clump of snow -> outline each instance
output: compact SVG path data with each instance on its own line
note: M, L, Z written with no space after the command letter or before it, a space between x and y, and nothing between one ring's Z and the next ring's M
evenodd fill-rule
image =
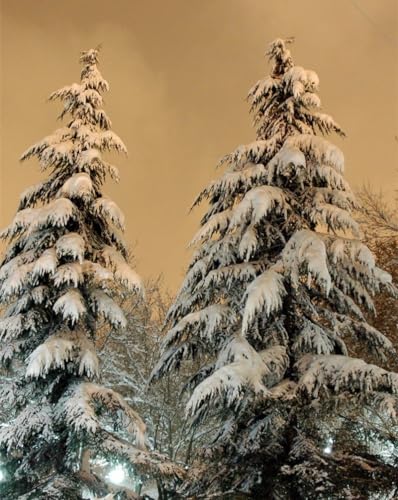
M216 214L211 217L208 222L204 224L196 234L189 245L195 245L202 241L210 239L213 235L217 232L223 233L227 228L229 224L231 216L232 210L226 210Z
M283 283L283 276L271 268L270 268L259 276L247 287L245 295L246 299L242 322L242 332L247 333L250 326L257 313L260 311L264 312L268 316L282 307L282 300L286 293Z
M29 263L21 265L11 273L9 275L7 279L3 283L0 289L0 296L5 299L15 294L19 293L27 286L32 269L34 269L34 263Z
M83 262L85 251L85 242L82 236L75 232L71 232L64 235L57 240L55 247L58 258L69 256L77 260L81 263Z
M114 327L121 328L126 328L126 319L122 310L113 299L101 290L97 289L90 293L91 303L93 311L98 314L102 314Z
M76 323L82 315L86 313L86 308L84 303L84 299L79 290L75 289L70 289L64 294L60 296L54 304L53 309L55 313L62 315L63 319L67 319L71 321L72 324Z
M108 246L104 246L101 255L104 260L106 266L108 266L112 269L114 273L115 279L130 290L132 291L137 290L139 291L142 290L142 284L141 280L139 276L129 265L120 253L112 247Z
M58 267L56 272L54 276L54 286L59 287L66 285L72 285L76 288L83 280L83 274L81 265L78 263L68 263L62 265Z
M250 220L252 224L256 224L266 217L271 210L275 210L278 213L282 214L286 217L288 206L285 194L282 189L271 186L262 186L251 189L244 197L234 210L230 221L229 228L230 229L240 224L248 222Z
M41 207L37 208L27 208L19 211L15 216L13 221L0 235L3 238L11 237L22 231L29 230L30 234L34 230L49 225L56 227L64 227L74 215L75 211L75 206L69 199L63 198L59 198Z
M298 149L320 164L328 165L335 168L340 174L344 169L344 156L342 152L339 148L323 138L318 136L306 134L300 134L296 135L293 135L287 138L285 142L287 146L292 146Z
M58 265L58 260L55 249L56 248L52 247L43 252L42 255L38 258L34 264L33 271L33 277L40 277L46 274L53 275Z
M72 341L61 337L53 336L48 339L42 344L34 350L27 360L28 364L26 371L26 377L30 377L37 378L43 376L45 377L51 368L64 368L66 363L70 360L72 353L73 345Z
M307 230L302 230L295 233L291 238L285 247L282 253L283 264L286 271L289 274L294 286L298 286L301 273L306 270L302 267L306 266L307 275L310 280L313 275L323 289L324 289L326 294L329 294L332 284L332 282L328 267L326 249L325 243L323 242L322 237L314 232Z
M72 198L77 197L85 199L89 199L93 196L94 190L93 184L91 179L88 174L83 172L84 173L78 173L73 175L69 178L67 180L60 189L57 195L63 197Z
M94 213L98 215L102 216L108 219L120 229L124 231L125 220L124 215L121 210L113 200L104 197L100 197L95 200L94 205Z

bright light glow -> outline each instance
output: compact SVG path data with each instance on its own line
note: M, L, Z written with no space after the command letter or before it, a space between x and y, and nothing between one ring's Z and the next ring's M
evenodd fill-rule
M331 438L328 438L326 447L323 450L324 453L327 454L331 454L332 452L332 446L334 442L335 441Z
M110 481L111 482L115 484L120 484L124 481L125 477L125 471L121 465L118 465L113 469L109 472L108 476L107 476Z
M5 480L5 474L0 468L0 482L4 480Z

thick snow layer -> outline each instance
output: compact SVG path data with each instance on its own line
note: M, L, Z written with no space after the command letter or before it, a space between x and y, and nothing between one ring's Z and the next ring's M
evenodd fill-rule
M314 232L307 230L302 230L295 233L284 248L282 255L283 264L286 272L290 275L292 282L297 287L302 273L302 266L305 265L309 279L313 276L328 295L332 286L332 282L328 267L326 248L325 244L321 236Z
M246 194L242 200L233 211L232 217L230 221L229 228L231 229L238 225L249 221L253 224L258 223L272 211L286 215L288 209L288 205L285 194L282 189L271 186L261 186L252 189Z
M231 324L237 321L236 315L232 309L226 305L219 304L215 304L187 315L173 328L169 331L163 341L165 346L167 346L172 342L180 338L184 333L188 333L193 330L197 331L201 337L210 339L215 332L222 327L223 323Z
M319 80L318 75L314 71L310 70L306 70L299 66L293 66L283 75L283 80L287 85L289 89L293 95L296 99L300 97L307 91L313 91L317 89L319 84Z
M59 198L41 207L37 208L27 208L19 211L14 218L13 222L1 234L2 237L7 237L12 236L21 231L28 230L30 234L36 229L45 226L64 227L74 215L76 208L70 200L65 198Z
M263 312L268 316L282 307L282 300L286 293L283 283L283 276L271 268L270 268L255 279L246 289L246 299L242 322L242 331L246 334L253 320L258 312Z
M300 149L304 154L308 154L310 158L321 164L328 165L335 168L340 174L344 169L344 156L342 152L339 148L323 138L315 135L298 134L290 136L284 144Z
M90 279L93 279L94 283L98 285L105 285L109 280L113 280L114 276L113 272L99 264L86 260L82 263L82 269L84 274L90 277Z
M381 390L390 390L393 394L398 395L398 374L387 371L375 365L368 364L363 360L340 355L318 356L307 355L298 362L297 367L300 374L302 374L299 383L299 388L305 391L313 397L317 398L320 390L330 387L337 392L344 390L366 393Z
M208 222L204 224L196 234L189 245L195 245L201 242L209 239L217 232L221 233L225 231L229 224L231 216L231 210L227 210L216 214L211 217Z
M83 430L94 434L105 426L100 420L95 409L98 403L104 406L106 412L109 413L122 429L127 432L135 438L137 446L143 449L145 448L145 436L146 426L139 416L124 400L119 394L110 389L91 383L80 383L75 386L72 396L65 400L60 400L60 406L58 410L64 417L69 425L77 431Z
M10 273L7 279L3 283L0 289L0 297L5 299L15 294L19 293L27 286L29 282L30 274L34 268L34 263L30 263L26 264L21 264L18 268L14 269L12 273Z
M84 299L79 290L75 289L70 289L64 294L58 298L53 307L54 312L62 315L63 319L67 319L74 323L78 321L82 315L86 313L86 308L84 303Z
M119 229L124 230L125 223L125 219L124 215L121 210L114 201L108 198L104 197L100 197L95 200L94 205L94 213L104 217L118 227Z
M101 254L106 266L110 267L113 271L116 280L126 287L132 291L137 290L139 291L142 290L142 283L141 279L137 273L132 269L123 257L117 250L112 247L108 246L104 246Z
M54 285L57 287L62 287L65 285L77 287L84 280L81 263L68 263L62 265L58 267L54 276Z
M264 377L270 374L270 368L267 363L275 357L262 353L257 353L243 337L236 337L232 341L219 356L217 367L213 374L208 377L196 387L187 405L187 414L194 414L199 410L202 405L216 399L220 396L225 396L227 400L227 404L231 405L241 398L243 391L249 387L256 393L260 393L264 395L268 395L268 390L263 382ZM286 365L286 352L283 358Z
M63 369L72 356L73 343L71 340L55 336L48 339L31 353L28 359L28 364L26 370L26 377L32 377L36 378L44 376L44 378L51 368L59 368Z
M46 274L53 275L58 265L58 259L56 253L55 248L51 247L43 252L41 256L38 258L34 264L33 271L33 277L40 277Z
M94 188L90 176L86 173L77 173L69 178L63 185L57 194L62 197L73 198L75 197L78 198L88 199L92 197L94 192Z
M77 260L81 263L83 262L86 244L82 236L75 232L71 232L64 235L57 240L55 247L57 255L59 258L67 256L71 257Z
M113 299L100 289L96 289L90 293L92 308L96 313L104 316L114 327L125 328L126 326L126 319L122 310Z

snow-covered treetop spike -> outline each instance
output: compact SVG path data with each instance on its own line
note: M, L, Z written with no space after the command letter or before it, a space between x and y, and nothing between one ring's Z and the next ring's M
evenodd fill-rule
M269 47L266 54L268 55L270 60L273 61L272 77L277 77L282 75L293 66L293 60L291 55L290 50L287 49L286 45L294 42L294 37L290 37L286 39L281 39L279 38L270 43Z
M99 52L101 48L101 45L99 45L94 49L90 49L86 51L82 51L81 53L80 60L79 58L81 64L87 65L98 64L99 61L98 56Z

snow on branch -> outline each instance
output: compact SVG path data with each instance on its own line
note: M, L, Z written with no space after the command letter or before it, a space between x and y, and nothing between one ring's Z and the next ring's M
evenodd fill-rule
M317 224L323 224L334 231L342 230L343 231L351 231L355 237L359 237L360 231L358 223L352 218L347 210L332 204L326 203L317 203L314 207L310 215L313 222Z
M75 385L71 393L60 400L57 410L57 415L59 420L65 419L68 425L74 428L76 432L83 431L94 434L106 428L106 425L101 423L101 414L105 412L112 416L115 424L127 434L135 439L136 446L145 450L145 436L146 426L139 416L126 402L118 393L110 389L92 383L84 382Z
M69 339L57 336L53 336L49 338L31 353L27 360L26 377L38 378L39 377L45 377L51 369L59 368L64 369L66 364L72 358L73 342Z
M64 257L71 257L77 260L81 263L83 262L85 250L86 245L83 237L78 234L79 233L71 232L64 235L57 240L55 247L56 253L59 258Z
M327 296L329 294L332 284L331 277L328 268L326 249L325 244L321 236L314 232L307 230L300 230L293 234L284 249L282 255L282 259L285 270L289 275L294 286L298 286L300 278L300 274L303 270L304 265L309 279L314 276L320 287L324 289Z
M324 183L332 189L337 189L346 191L350 191L349 185L346 181L343 176L332 167L328 165L325 165L317 163L316 165L310 165L308 170L312 177L315 182L319 182L319 180Z
M50 405L43 402L39 403L32 403L26 406L18 415L15 419L10 421L7 425L0 426L0 447L5 446L10 453L24 448L31 440L32 436L39 434L43 440L49 440L53 439L53 411Z
M111 433L107 432L104 440L99 443L99 447L100 453L113 458L117 457L123 460L127 460L136 469L145 474L151 474L157 477L162 476L181 479L186 475L183 469L172 462L168 461L165 457L154 451L148 452L144 450L138 449L127 442L114 437Z
M87 173L82 172L73 175L67 179L63 186L59 190L57 195L61 197L74 198L79 198L87 200L92 198L94 194L94 189L92 181L90 177Z
M339 148L323 138L318 136L308 134L299 134L297 135L293 135L287 138L285 143L286 145L295 147L299 149L305 154L309 156L312 160L320 164L328 165L335 168L337 172L342 173L344 169L344 156L342 152Z
M246 262L250 260L250 258L255 252L257 248L259 242L256 229L254 225L249 225L243 234L242 238L239 245L239 254Z
M35 259L35 255L33 250L29 250L31 251L24 252L17 255L8 260L4 259L4 260L0 268L0 281L4 280L8 277L23 264L30 263Z
M278 78L273 78L272 76L268 76L256 82L251 88L248 93L247 98L251 101L253 108L256 107L267 98L275 91L281 88L281 80Z
M43 252L39 258L35 261L32 273L33 278L41 277L47 274L52 275L54 274L57 268L58 264L58 260L55 248L51 247Z
M94 214L107 218L109 220L119 228L124 231L125 219L124 215L121 210L114 201L105 197L101 197L96 199L93 206L94 210Z
M234 151L226 156L221 160L220 164L226 163L231 164L238 170L242 169L249 163L259 164L260 163L264 164L275 155L277 151L278 141L279 138L275 135L271 140L258 140L246 145L241 145Z
M306 355L298 361L297 366L298 371L301 376L299 382L299 389L305 392L312 397L318 398L320 391L330 388L336 392L347 391L351 392L370 393L378 391L386 391L394 394L398 394L398 373L389 372L375 365L368 364L363 360L340 355L318 356Z
M217 400L225 397L227 406L231 406L241 398L243 392L247 389L252 389L255 393L264 395L268 392L263 382L263 377L269 373L269 369L255 350L246 348L240 356L235 352L237 360L219 368L196 387L187 405L186 411L188 415L195 415L204 404L208 404Z
M22 314L18 314L8 317L4 317L0 319L0 339L3 341L9 340L8 339L17 337L21 332L23 328L24 318Z
M306 167L306 160L304 155L302 151L298 148L293 146L286 141L282 147L278 152L268 163L266 167L267 171L268 182L272 181L275 175L279 176L284 174L289 168L294 167L298 171L301 169Z
M100 314L104 316L104 318L108 320L111 325L117 328L125 328L127 324L126 319L122 310L112 298L100 289L96 289L90 293L90 304L92 309L96 314Z
M189 245L195 245L202 241L211 239L211 238L216 232L220 232L221 236L228 227L231 217L231 210L225 210L225 211L215 214L204 224L196 234Z
M120 253L111 246L104 246L101 255L104 261L106 266L108 266L113 270L115 278L119 282L130 290L133 291L142 291L142 281L138 275L129 265Z
M67 127L63 127L58 129L52 134L47 136L43 139L30 147L21 155L20 160L21 161L28 159L33 156L37 156L40 158L41 154L47 147L56 145L66 141L68 141L68 147L70 148L71 144L70 137L70 129Z
M247 288L245 294L245 304L242 322L242 330L244 334L248 333L249 328L257 313L263 312L268 316L282 307L282 300L286 293L283 283L283 277L276 269L270 268L255 279Z
M193 312L187 315L181 320L170 330L164 338L163 343L165 349L175 342L180 340L184 333L194 332L199 334L201 338L211 338L214 333L224 325L230 325L236 322L237 318L235 313L231 308L226 305L218 304L214 304L198 311Z
M257 224L273 210L278 214L282 214L286 217L289 206L287 202L286 196L282 189L272 186L262 186L251 189L242 200L233 211L233 214L229 226L229 230L243 223L249 222L253 224Z
M83 274L93 280L96 285L102 286L106 286L106 283L113 280L114 276L113 272L108 269L104 267L100 264L92 262L88 260L84 260L82 266L82 270Z
M62 227L66 225L70 219L74 217L76 208L70 200L65 198L59 198L39 208L27 208L22 210L17 213L11 225L0 233L0 238L7 238L12 237L22 231L29 230L30 234L34 230L49 225L57 227Z
M308 320L305 320L304 328L299 333L291 349L297 353L330 354L334 352L335 347L335 343L326 329Z
M21 265L11 273L10 273L8 277L2 284L0 291L0 297L3 299L7 299L13 295L18 294L29 284L30 278L31 273L34 268L34 263L29 263Z
M64 264L58 267L54 276L54 285L57 287L61 287L65 285L71 285L77 288L79 284L83 282L84 278L81 264L74 262L76 263L72 263Z
M215 180L205 189L200 193L194 202L192 207L198 206L203 199L220 195L227 196L235 193L241 187L249 188L253 187L259 181L265 177L266 170L263 164L256 164L248 162L241 170L235 171L228 171L223 174L220 179Z
M62 315L63 319L67 319L70 320L72 324L76 323L82 315L86 313L86 308L84 299L79 290L75 289L69 289L66 293L60 296L54 304L53 307L54 312Z
M279 382L283 377L289 363L289 359L286 350L283 346L274 346L259 353L250 345L244 337L238 335L229 342L220 354L216 366L216 370L196 387L187 405L187 414L194 415L206 404L225 398L227 406L231 406L241 398L243 392L250 390L263 397L271 394L266 386L266 381L272 385Z
M202 283L205 289L214 285L220 285L223 281L229 287L233 286L237 281L246 282L258 275L265 267L265 263L260 261L255 261L253 262L247 262L220 267L209 272Z
M283 80L286 85L288 89L293 95L298 100L305 92L309 91L313 91L317 89L319 84L319 80L318 76L314 71L310 70L306 70L299 66L292 66L283 76Z

